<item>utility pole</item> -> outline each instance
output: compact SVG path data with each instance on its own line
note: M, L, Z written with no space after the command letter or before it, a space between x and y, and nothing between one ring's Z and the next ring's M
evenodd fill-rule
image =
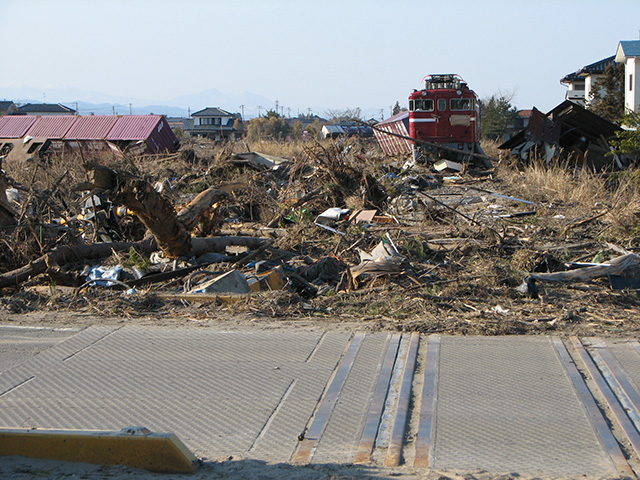
M245 105L243 104L244 105L240 105L241 113L241 120L244 121L244 111Z
M262 108L259 104L258 107L258 117L262 116L261 115L261 108Z
M132 105L133 104L129 103L129 115L132 115Z

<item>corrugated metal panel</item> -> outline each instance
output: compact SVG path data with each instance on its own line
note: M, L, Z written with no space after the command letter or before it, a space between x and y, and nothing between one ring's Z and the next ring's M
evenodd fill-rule
M146 140L152 133L161 118L159 115L130 115L119 117L113 127L109 132L107 136L108 140L118 141L125 140Z
M155 126L147 141L149 148L152 153L161 153L169 151L173 151L178 143L177 137L175 135L169 124L164 116L161 116L158 122Z
M28 130L33 124L36 121L37 117L31 116L4 116L0 118L0 138L22 138Z
M27 132L26 135L36 138L62 139L76 120L76 116L70 115L53 115L51 116L45 116L37 117L37 119Z
M64 138L70 140L96 140L105 139L115 124L119 117L114 115L94 115L89 116L78 117L70 129L69 129Z
M129 116L124 116L119 118L109 133L107 139L113 141L123 141L144 140L148 146L148 150L152 153L160 153L173 150L177 140L165 117L160 115L133 115Z
M376 125L376 130L374 130L374 134L384 153L388 155L394 155L411 153L411 141L391 135L387 135L379 130L384 130L393 133L405 136L409 136L409 112L402 112L381 122Z

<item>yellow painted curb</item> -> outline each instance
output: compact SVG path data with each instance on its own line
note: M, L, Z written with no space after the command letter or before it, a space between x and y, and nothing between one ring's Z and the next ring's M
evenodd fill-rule
M145 428L137 427L129 427L118 432L104 431L61 430L45 429L0 429L0 456L19 456L76 462L83 462L104 465L126 465L154 472L169 473L192 473L197 465L197 459L173 433L153 433Z

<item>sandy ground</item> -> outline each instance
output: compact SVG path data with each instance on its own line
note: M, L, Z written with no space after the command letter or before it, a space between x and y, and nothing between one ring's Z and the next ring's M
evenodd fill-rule
M522 476L515 472L500 474L492 474L484 471L468 472L441 472L400 468L391 469L365 466L343 465L310 465L270 464L255 460L225 460L214 462L204 462L193 474L171 474L153 473L124 466L104 466L81 463L71 463L20 457L0 457L0 479L34 479L38 478L61 479L73 478L84 479L133 479L142 480L161 479L165 480L176 479L217 479L240 480L248 479L263 480L276 479L309 480L390 479L415 480L508 480L512 479L531 480L553 480L549 477L538 476L532 477Z

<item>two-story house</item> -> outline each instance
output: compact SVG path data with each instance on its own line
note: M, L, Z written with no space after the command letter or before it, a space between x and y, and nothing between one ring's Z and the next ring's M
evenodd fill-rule
M595 83L602 78L607 67L615 64L615 56L611 56L586 66L575 72L566 75L560 81L561 84L566 85L568 89L565 95L565 99L584 106L588 105L595 88Z
M76 111L70 108L60 104L34 104L28 103L17 108L15 114L20 115L38 116L57 115L75 115Z
M620 41L615 56L615 61L625 65L625 83L624 87L625 99L625 109L636 113L640 113L640 94L638 93L640 88L640 40L632 41Z
M192 114L193 122L193 126L184 130L188 135L193 136L205 137L216 141L229 140L233 140L242 134L242 128L236 128L236 120L241 120L240 114L228 112L222 109L215 107L209 107Z
M17 108L13 101L0 101L0 116L11 115L17 112Z

